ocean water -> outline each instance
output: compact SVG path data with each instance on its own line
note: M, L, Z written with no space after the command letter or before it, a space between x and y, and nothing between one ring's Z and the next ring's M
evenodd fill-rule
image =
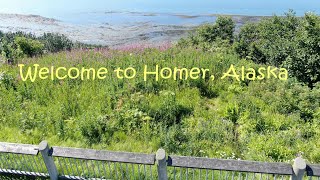
M143 22L153 22L159 24L198 24L204 22L209 22L215 19L208 15L217 14L226 14L256 16L269 16L274 14L281 15L291 9L295 11L300 16L309 11L320 13L320 0L229 0L163 0L159 1L143 0L81 0L30 0L26 1L16 0L0 0L1 7L0 13L34 14L57 19L68 23L83 24L105 24L103 23L115 24Z
M216 16L210 15L190 15L170 13L157 13L141 12L119 11L108 11L106 12L95 12L75 13L71 13L67 15L63 16L64 15L59 15L55 16L55 19L61 20L61 21L79 25L96 25L100 24L105 25L125 25L129 26L141 23L151 23L163 25L176 25L180 26L191 25L196 25L207 22L213 22L216 18Z

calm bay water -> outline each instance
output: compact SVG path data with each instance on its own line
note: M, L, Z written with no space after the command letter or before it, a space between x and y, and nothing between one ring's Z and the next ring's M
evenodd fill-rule
M0 13L34 14L57 19L68 23L85 24L94 24L105 23L114 24L144 22L153 22L159 24L196 24L208 21L213 21L212 17L207 16L211 14L228 14L237 15L260 16L269 16L274 14L281 15L291 9L292 9L300 16L309 11L320 13L320 0L263 0L200 0L163 0L159 1L143 0L81 0L30 0L26 1L18 0L0 0L1 7ZM184 16L172 16L174 15L186 15ZM192 18L185 16L194 16Z

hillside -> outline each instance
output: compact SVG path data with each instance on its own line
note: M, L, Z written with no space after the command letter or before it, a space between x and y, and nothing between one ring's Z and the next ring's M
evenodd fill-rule
M37 144L45 138L51 145L55 145L138 152L154 152L162 146L171 154L238 159L285 162L293 160L297 153L302 152L307 160L316 163L320 162L319 142L320 134L320 103L319 66L319 37L314 30L319 29L320 21L318 16L311 14L299 19L290 13L286 17L276 17L243 27L238 36L234 32L235 25L230 18L223 17L214 24L202 26L196 33L174 45L157 48L147 48L141 46L113 49L103 48L62 50L56 53L27 54L24 45L30 43L36 50L43 47L40 40L28 40L21 37L12 41L17 48L10 52L24 53L12 63L1 63L0 70L0 141ZM137 72L137 78L127 79L119 79L112 73L101 80L82 80L78 78L36 80L33 82L21 79L18 64L23 64L30 67L38 63L40 67L91 68L97 69L104 67L111 71L119 67L123 68L132 67L139 72L143 72L144 65L153 68L157 65L162 68L191 68L195 67L207 69L215 74L216 79L204 78L182 80L149 78L146 82L142 74ZM265 78L258 80L228 78L220 79L229 69L232 64L240 75L242 67L255 69L271 67L287 68L289 72L289 79Z

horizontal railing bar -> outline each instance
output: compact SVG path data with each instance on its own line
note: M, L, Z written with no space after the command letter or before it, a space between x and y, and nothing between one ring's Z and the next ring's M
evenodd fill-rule
M292 165L285 163L276 163L256 162L252 161L232 160L215 159L203 158L190 157L178 156L169 156L168 161L168 166L176 167L191 168L203 169L218 170L233 171L244 172L257 173L268 174L289 175L293 175Z
M310 165L308 164L306 170L307 172L307 176L311 176L320 177L320 165Z
M132 153L124 152L116 152L100 150L86 149L75 148L53 147L53 156L56 157L72 158L77 159L92 160L113 162L126 163L140 164L153 165L155 164L155 155L153 154Z
M274 163L250 161L238 160L213 159L196 157L176 156L168 156L167 165L173 167L189 168L198 169L218 170L242 172L267 174L286 175L293 175L292 165L285 163ZM117 152L101 150L87 149L76 148L58 147L52 147L53 149L52 156L56 157L88 160L103 161L123 163L155 165L155 154L132 153L126 152ZM27 155L37 155L39 152L39 147L35 145L10 143L0 142L0 153L7 153ZM6 169L0 169L0 175L24 176L37 177L49 177L49 174ZM307 176L320 177L320 165L312 164L306 167ZM64 175L59 177L59 179L81 179L81 177Z
M85 180L85 178L77 176L73 176L63 175L64 176L59 176L59 180Z
M34 145L24 144L20 144L10 143L0 142L0 153L11 153L15 154L32 155L37 155L39 151L38 148L38 146Z
M17 170L4 169L0 169L0 174L9 175L23 176L34 177L41 177L48 178L49 176L49 174L34 172L21 171Z

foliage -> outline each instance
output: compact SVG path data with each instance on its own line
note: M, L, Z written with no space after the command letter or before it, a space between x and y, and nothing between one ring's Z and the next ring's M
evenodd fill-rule
M271 161L288 161L294 158L296 153L300 151L304 152L307 159L313 162L320 162L316 143L320 136L319 126L320 102L320 86L318 85L311 89L292 78L285 82L273 79L249 82L238 82L230 79L210 81L209 79L199 80L176 81L172 79L156 81L151 79L145 83L142 76L129 80L114 79L111 75L104 80L87 81L73 80L38 80L33 83L29 81L24 82L18 77L19 69L15 66L5 65L0 68L2 73L0 83L0 119L1 125L0 141L6 141L32 143L38 143L45 138L55 145L97 148L126 151L144 152L148 153L154 152L161 147L166 148L170 153L196 156ZM237 66L248 65L255 67L261 66L247 60L239 59L237 55L228 51L215 52L198 50L190 48L172 48L162 51L152 49L136 52L125 52L109 50L93 51L77 51L57 53L36 58L22 60L22 62L31 65L36 62L42 66L73 66L98 68L103 67L111 68L132 66L142 73L144 65L153 66L157 64L162 67L174 67L177 63L187 68L193 67L196 59L199 66L208 68L218 76L229 68L230 64Z
M235 25L231 17L221 16L219 16L216 21L215 24L205 24L196 29L195 33L190 35L187 39L181 39L178 43L179 46L183 46L183 47L191 45L191 46L195 46L199 47L203 49L210 49L215 42L220 41L228 43L232 43L234 39L234 35Z
M239 33L235 35L235 25L230 17L218 17L215 24L205 24L196 29L195 33L190 34L188 38L182 39L178 42L178 47L193 47L208 51L220 52L223 49L231 49L231 45L239 57L248 59L260 64L267 64L279 67L284 67L288 69L291 76L306 84L312 89L316 83L320 81L320 51L319 47L320 41L319 37L320 27L320 17L312 13L308 13L303 17L297 17L294 12L290 10L285 16L276 16L265 18L259 22L251 23L250 22L242 26Z
M73 47L73 42L64 35L49 33L45 33L44 35L39 38L44 44L44 46L47 52L51 52L55 53L56 52L69 50L70 51Z
M118 79L111 75L103 80L86 80L74 79L60 80L56 79L37 80L33 82L20 80L18 67L7 64L0 65L0 141L38 143L44 139L49 140L50 144L56 145L151 153L163 146L171 154L237 159L290 162L298 152L304 152L304 158L313 163L319 163L320 113L319 48L319 17L309 13L303 18L295 17L294 13L289 13L284 17L271 17L260 22L244 25L238 35L232 34L234 26L229 18L219 18L216 24L203 26L194 34L188 38L180 41L179 46L159 50L150 48L118 50L103 49L95 50L74 50L68 51L69 43L63 37L51 38L47 41L51 46L31 35L5 34L1 40L1 50L7 58L16 58L33 48L20 48L22 44L17 39L32 47L43 43L45 49L50 47L52 51L68 50L60 53L48 54L35 58L24 58L19 61L29 66L36 63L43 67L53 66L98 68L105 67L109 69L134 67L140 75L132 79ZM255 69L271 65L288 68L291 76L286 82L276 79L268 79L253 81L237 81L231 78L222 80L218 77L228 70L231 64L237 67L251 67ZM213 81L208 78L194 80L190 79L186 80L162 79L157 81L151 77L147 82L142 77L144 66L153 67L157 64L162 67L208 68L217 78ZM66 42L62 47L59 43Z
M235 50L241 57L250 59L257 63L264 63L276 66L282 66L288 68L291 75L295 77L302 82L306 83L309 87L313 87L315 83L320 82L320 63L319 59L320 55L319 43L320 41L319 37L320 17L314 14L307 14L302 18L296 17L294 12L290 11L284 17L274 16L272 18L268 18L257 23L250 23L243 26L237 37L237 41L235 44Z
M19 36L15 37L14 43L15 43L18 49L18 51L21 51L21 53L27 55L27 57L31 57L38 56L44 53L43 52L44 45L40 42L36 40L29 39L24 37L17 37Z
M45 33L41 36L37 37L35 35L22 32L16 32L4 33L0 31L0 51L1 55L8 63L13 64L17 64L18 60L19 60L25 57L32 57L39 56L45 53L54 53L62 51L69 51L73 49L85 48L86 49L102 48L102 46L90 45L72 41L64 35L53 33Z

